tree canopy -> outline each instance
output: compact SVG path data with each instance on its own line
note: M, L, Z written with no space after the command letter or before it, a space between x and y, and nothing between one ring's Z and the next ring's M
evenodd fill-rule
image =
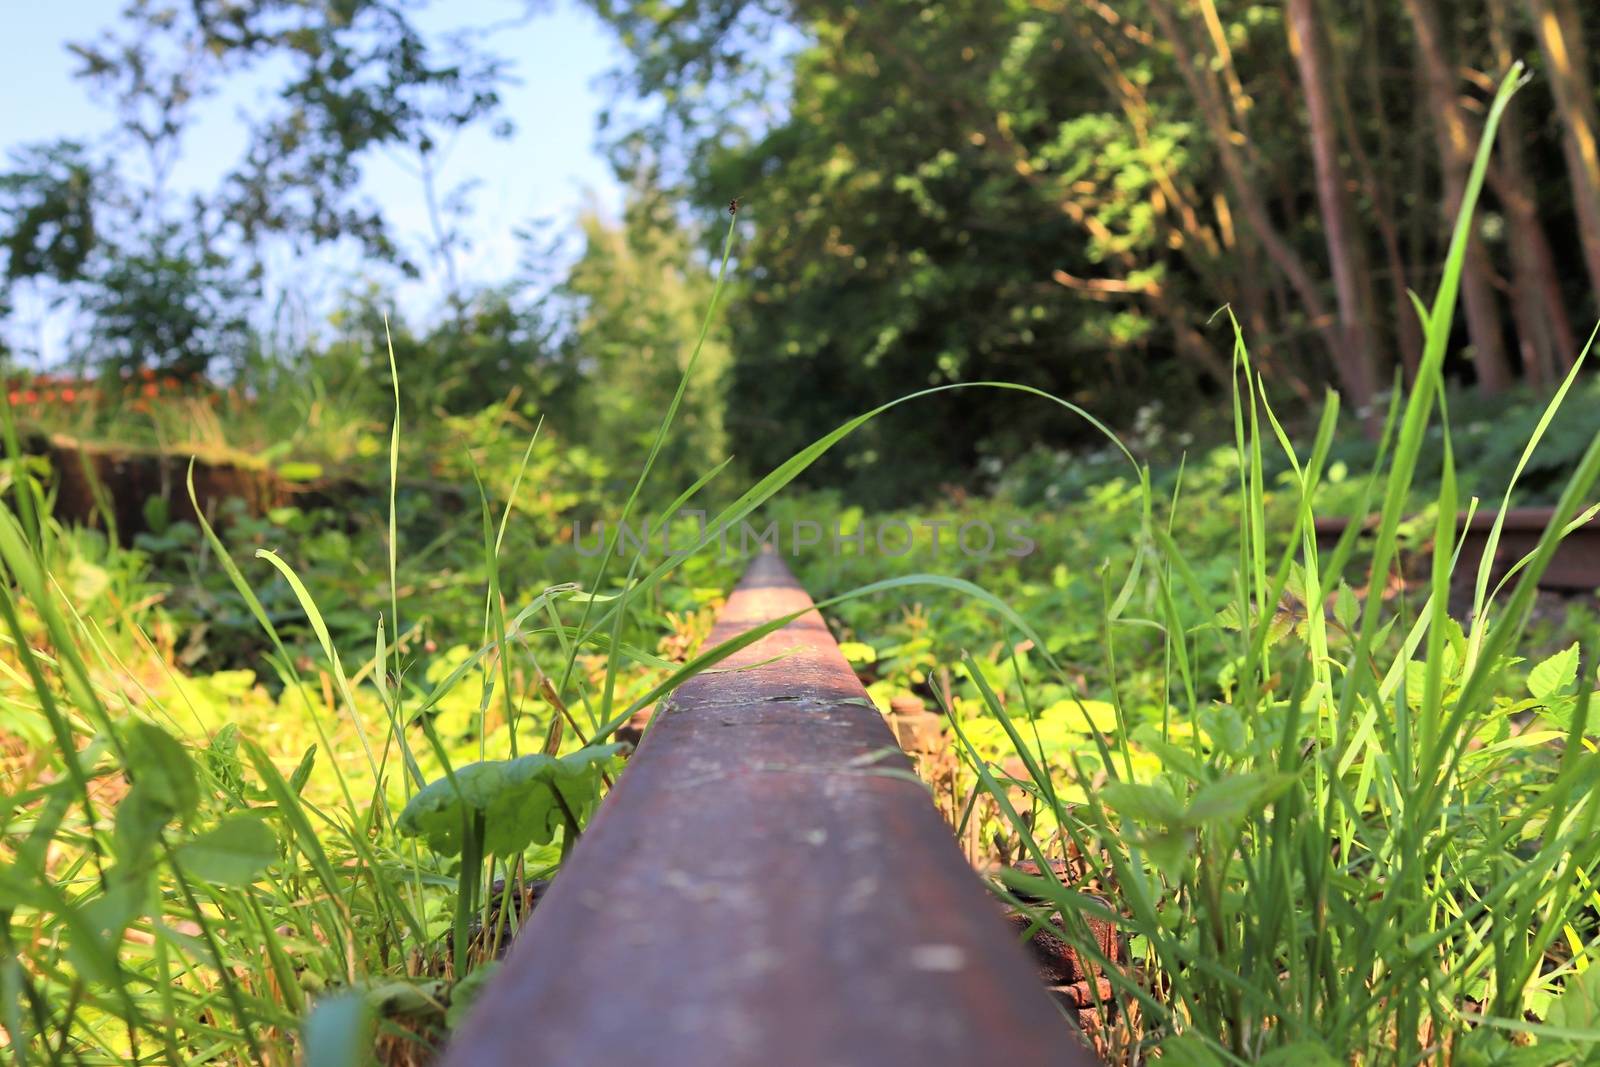
M1465 279L1466 317L1451 374L1491 393L1520 382L1547 387L1576 357L1573 323L1594 317L1600 172L1581 146L1593 142L1593 25L1570 0L1275 4L1206 0L831 3L596 3L631 51L625 90L660 105L625 136L655 142L663 159L684 159L675 187L704 215L743 195L756 230L740 262L747 293L732 312L729 427L735 446L758 459L780 458L843 417L915 387L999 376L1049 388L1124 422L1151 400L1182 412L1223 394L1234 336L1221 307L1235 315L1268 379L1312 402L1326 383L1370 414L1380 391L1416 365L1421 340L1409 294L1435 283L1486 97L1519 59L1535 76L1505 124ZM1031 405L967 394L881 420L839 463L868 465L889 438L928 463L927 478L1062 435L1061 421ZM774 78L763 62L782 53L786 78Z

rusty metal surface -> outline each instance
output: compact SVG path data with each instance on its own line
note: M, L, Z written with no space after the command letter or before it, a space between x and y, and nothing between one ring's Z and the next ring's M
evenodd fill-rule
M1558 546L1538 584L1540 588L1570 594L1600 590L1600 517L1569 533ZM1506 513L1492 570L1496 580L1521 558L1534 550L1554 513L1551 507L1510 508ZM1467 523L1465 512L1459 517L1462 546L1458 574L1475 575L1496 516L1495 508L1489 507L1478 510ZM1316 537L1321 548L1330 549L1349 525L1347 519L1324 517L1315 520ZM1377 525L1374 517L1368 520L1369 527Z
M688 681L660 710L637 751L445 1055L446 1067L497 1067L514 1064L806 1065L1085 1064L1092 1062L1041 985L1030 961L971 869L821 620L814 611L725 661L725 670ZM776 556L758 557L719 617L712 643L812 603Z
M1600 587L1600 518L1590 522L1568 534L1558 546L1539 582L1540 588L1570 592L1592 591ZM1512 509L1507 512L1494 563L1496 581L1511 566L1535 549L1546 527L1554 516L1554 507ZM1463 532L1462 558L1470 561L1470 569L1475 569L1487 546L1487 539L1495 517L1491 508L1476 513Z

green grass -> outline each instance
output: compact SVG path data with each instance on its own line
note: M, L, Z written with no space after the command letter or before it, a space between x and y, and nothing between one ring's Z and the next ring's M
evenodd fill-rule
M1080 950L1099 956L1082 916L1110 918L1132 937L1134 968L1105 967L1123 1007L1138 1004L1144 1041L1176 1063L1587 1063L1600 1039L1596 874L1600 871L1600 756L1576 646L1527 670L1518 660L1536 584L1566 524L1580 515L1600 473L1600 439L1590 443L1538 548L1509 580L1490 588L1492 545L1473 581L1472 613L1460 621L1447 614L1459 528L1456 482L1446 433L1430 567L1416 589L1394 600L1354 591L1345 579L1354 539L1323 555L1310 531L1336 412L1335 397L1308 452L1298 453L1282 433L1241 338L1235 350L1238 513L1231 596L1222 602L1202 588L1182 544L1184 498L1175 492L1167 522L1149 527L1138 553L1153 588L1140 618L1108 586L1100 622L1118 727L1105 733L1100 760L1072 756L1065 784L1047 771L1046 752L983 682L981 696L1027 766L1032 812L1017 811L968 737L966 746L986 787L1031 854L1101 856L1124 915L1112 915L1071 886L1030 885L1060 908ZM1394 567L1422 441L1443 395L1441 375L1472 207L1488 159L1481 149L1439 293L1424 314L1428 348L1415 384L1391 409L1381 451L1388 458L1367 485L1379 519L1369 572L1351 580L1380 591ZM1159 634L1168 712L1134 730L1113 659L1128 634L1147 628ZM1276 447L1292 471L1293 514L1268 523L1263 454ZM1484 146L1514 86L1508 82L1494 102ZM1135 749L1157 755L1156 773L1137 774ZM1226 677L1221 696L1204 694L1205 680Z
M1081 500L1025 512L1039 549L1027 559L814 554L796 562L881 704L908 691L943 701L964 769L937 798L980 855L1099 856L1116 915L1077 885L1028 885L1053 904L1080 953L1097 954L1085 917L1112 918L1130 938L1131 964L1105 967L1119 1011L1111 1052L1118 1062L1225 1063L1578 1063L1600 1039L1598 736L1573 632L1593 627L1581 609L1553 634L1530 630L1536 578L1600 478L1600 442L1586 444L1540 549L1512 576L1456 574L1460 488L1442 381L1468 220L1487 163L1484 151L1427 324L1427 355L1412 388L1394 398L1370 473L1334 461L1340 412L1333 396L1305 447L1295 447L1238 338L1232 444L1152 471L1080 408L1024 388L1105 433L1119 468L1085 487ZM607 739L623 721L766 630L701 649L713 600L737 572L712 556L719 531L758 516L855 524L875 517L825 494L779 497L828 449L905 396L844 424L742 491L726 490L726 461L685 487L661 485L657 467L696 362L694 354L639 473L602 502L613 520L704 505L714 514L693 546L666 558L581 559L559 533L609 475L507 406L426 426L406 416L393 359L387 423L340 408L319 385L295 402L310 456L367 472L365 500L195 526L163 520L129 546L61 524L6 412L8 505L0 511L0 767L0 1019L7 1055L26 1064L237 1063L421 1063L457 1022L520 918L495 892L555 873L617 766ZM1376 535L1320 551L1311 527L1328 509L1358 519L1377 514ZM1535 470L1571 380L1530 430L1515 471ZM938 517L1001 523L1018 511L1002 499L950 503ZM234 435L269 439L287 416L270 406ZM1451 618L1450 591L1470 586L1471 614Z
M300 514L236 519L221 534L201 515L199 529L161 521L131 549L61 525L5 411L11 481L0 519L0 613L6 626L0 730L7 773L0 825L0 1019L6 1051L20 1063L364 1063L374 1046L385 1063L424 1063L482 980L468 981L515 932L518 914L488 890L500 878L507 899L555 869L596 800L615 747L583 743L610 707L648 681L578 661L586 642L566 639L565 601L593 605L574 582L551 583L508 613L499 567L514 521L520 549L555 524L548 499L537 516L516 513L538 440L519 446L520 463L478 479L477 462L501 456L499 419L458 424L454 442L473 472L483 529L475 560L459 524L434 533L427 501L402 509L403 439L397 374L384 523L348 534ZM162 601L174 592L148 580L152 558L186 579L191 635L235 617L227 650L194 645L199 660L220 652L234 669L188 678ZM524 556L540 568L577 562L569 549ZM605 647L618 648L638 632L636 607ZM432 538L402 562L402 516L406 531ZM352 593L386 572L383 599ZM401 608L427 613L404 629ZM239 617L254 631L254 643L239 640ZM509 479L502 503L487 493Z

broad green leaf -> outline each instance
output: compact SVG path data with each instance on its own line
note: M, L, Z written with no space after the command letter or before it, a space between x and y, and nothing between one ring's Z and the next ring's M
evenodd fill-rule
M1169 881L1176 882L1181 879L1194 841L1193 834L1185 830L1169 830L1140 837L1139 844L1156 867Z
M1177 745L1168 743L1159 737L1155 728L1147 724L1135 732L1135 738L1141 746L1159 758L1163 770L1176 773L1192 781L1201 781L1204 773L1201 762L1189 751Z
M1546 1016L1546 1021L1553 1026L1571 1030L1584 1030L1600 1032L1600 966L1591 965L1581 974L1569 978L1560 997L1553 1002Z
M1170 826L1179 824L1183 818L1183 810L1177 798L1161 786L1121 782L1113 782L1101 788L1100 796L1109 807L1123 815L1152 826Z
M367 989L365 995L369 1007L381 1018L387 1018L395 1015L436 1013L441 1006L446 987L442 980L429 980L421 981L400 979L376 984Z
M1566 692L1576 680L1579 656L1579 644L1575 642L1567 648L1554 654L1532 668L1528 678L1528 689L1533 696L1542 701L1547 701Z
M193 762L181 744L159 727L139 720L128 730L126 742L127 773L132 782L131 788L116 808L114 819L113 852L124 867L135 868L149 862L160 831L175 819L188 818L199 802L199 793Z
M136 783L115 809L112 842L112 851L121 866L129 868L140 867L151 861L159 833L172 821L175 813L170 805L161 802L150 789L143 789Z
M192 759L183 745L161 728L151 723L138 721L129 729L126 741L128 765L126 769L136 788L144 791L151 800L169 808L174 816L185 818L193 812L199 800L199 791Z
M1052 723L1058 723L1061 728L1077 734L1112 733L1118 728L1116 709L1112 703L1099 700L1079 700L1070 698L1054 702L1041 713L1041 718Z
M224 819L215 827L185 842L177 851L180 865L185 875L220 885L246 885L277 858L277 841L270 828L255 815L239 814Z
M1466 1031L1458 1038L1454 1063L1459 1067L1572 1067L1583 1062L1570 1042L1541 1039L1538 1045L1520 1044L1513 1033L1484 1026L1479 1026Z
M1295 1042L1270 1051L1255 1062L1264 1067L1340 1067L1341 1061L1329 1052L1321 1042L1307 1040Z
M1243 753L1248 741L1248 735L1243 718L1238 708L1230 703L1203 708L1198 715L1199 723L1216 749L1223 754L1237 757Z
M1229 821L1237 819L1260 803L1278 784L1278 780L1261 773L1248 773L1227 776L1219 780L1207 783L1198 789L1184 814L1185 821L1192 825L1215 821Z
M499 961L490 960L480 964L450 988L449 1003L445 1017L447 1028L453 1032L460 1028L489 980L500 967Z
M345 992L318 1000L305 1020L302 1030L304 1067L364 1067L372 1062L373 1014L366 996L358 992Z
M445 856L461 852L465 810L484 815L484 850L492 855L508 856L520 853L531 844L548 844L566 819L568 811L581 820L598 800L599 773L607 761L626 747L622 744L587 747L562 758L535 753L513 759L482 761L455 769L454 780L441 778L422 788L403 809L396 824L402 834L423 837L430 849Z

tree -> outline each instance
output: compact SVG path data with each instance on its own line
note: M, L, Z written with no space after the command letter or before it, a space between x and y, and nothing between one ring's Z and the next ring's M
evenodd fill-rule
M483 307L461 289L454 267L459 238L450 219L466 192L439 189L440 145L468 125L491 120L504 133L497 88L505 74L504 63L466 31L424 37L404 0L192 0L127 0L118 21L93 39L71 45L80 62L78 73L115 112L117 133L99 152L70 141L18 157L14 171L0 177L0 222L11 283L27 277L77 301L92 317L90 354L123 368L144 361L188 374L223 365L240 355L248 328L241 302L260 281L263 242L278 238L299 244L354 241L369 255L416 274L413 259L394 239L382 214L358 192L361 166L376 151L397 151L414 155L435 225L431 254L444 275L453 324L464 336L482 326ZM251 71L280 79L266 104L252 117L246 152L217 188L181 195L169 185L198 104L221 80Z
M562 415L576 402L576 374L560 337L558 316L543 292L530 297L519 280L475 292L454 315L434 323L408 321L399 311L393 294L373 282L343 295L331 320L339 336L323 354L325 364L342 368L341 376L353 390L357 379L379 386L380 404L389 399L391 347L402 382L402 401L409 411L428 417L471 414L508 402L519 408Z
M1508 216L1507 238L1512 266L1511 300L1524 379L1543 388L1570 370L1576 358L1576 341L1564 310L1555 256L1547 236L1530 170L1523 119L1524 102L1513 101L1501 119L1498 155L1490 170L1491 183ZM1510 77L1514 61L1513 18L1509 0L1488 0L1495 78Z
M1384 364L1371 317L1372 296L1362 236L1352 224L1346 190L1348 181L1343 168L1318 12L1314 0L1290 0L1288 10L1291 44L1305 98L1318 199L1336 293L1342 337L1336 355L1340 378L1350 400L1360 407L1369 407L1376 391L1375 368Z
M684 7L606 0L595 8L617 28L632 57L618 84L652 103L617 140L643 135L661 160L686 162L667 182L701 213L743 194L757 230L740 255L748 297L733 313L730 431L739 450L781 458L843 417L913 386L1010 375L1083 401L1113 420L1130 419L1141 403L1227 385L1231 370L1211 313L1225 302L1240 319L1263 377L1315 404L1322 379L1336 382L1349 407L1365 408L1400 367L1414 372L1422 345L1409 291L1426 292L1440 272L1487 95L1533 38L1507 1L1268 5L1250 0L953 0L852 5L829 0L716 0ZM1568 227L1544 189L1552 150L1565 149L1570 169L1585 170L1594 77L1572 0L1523 0L1545 17L1538 29L1564 105L1561 121L1547 128L1509 117L1470 248L1463 293L1471 358L1450 363L1485 392L1550 382L1574 357L1563 279L1571 275L1567 233L1600 249L1600 150L1573 194L1578 224ZM834 462L857 472L906 441L928 471L893 471L925 481L1033 443L1071 441L1006 398L958 394L920 416L901 411L866 429ZM963 434L928 432L941 419L962 421ZM789 405L781 419L760 414L778 400Z
M1405 0L1415 28L1417 51L1425 76L1432 113L1432 121L1444 182L1443 218L1447 223L1459 214L1478 140L1459 102L1454 65L1446 49L1444 24L1433 0ZM1473 349L1473 360L1481 386L1488 392L1499 392L1511 384L1511 371L1505 352L1502 322L1491 277L1492 267L1480 234L1475 229L1468 246L1461 286L1464 307Z
M1548 76L1561 119L1562 143L1592 296L1600 300L1600 117L1597 113L1595 88L1578 7L1572 0L1526 0L1535 25Z
M246 308L247 293L227 257L208 244L199 228L168 225L146 242L123 248L99 261L83 304L90 317L88 350L100 367L127 374L149 367L182 378L196 378L217 367L239 365L250 351L252 340Z
M25 279L51 278L70 283L81 279L97 240L96 211L99 187L103 179L79 142L64 141L26 147L12 153L13 170L0 175L0 216L6 220L6 231L0 235L0 247L5 253L4 278L9 285Z
M505 61L483 51L469 33L452 33L428 41L407 12L412 5L392 0L200 0L175 6L162 0L129 0L119 24L92 41L72 46L83 62L79 74L111 96L137 142L169 149L180 141L193 101L209 93L219 79L262 69L287 69L271 104L254 117L245 154L230 174L215 202L248 246L273 233L321 242L347 237L359 241L367 253L410 265L393 241L380 211L357 192L362 159L376 150L399 147L426 161L442 139L470 124L495 118L508 131L498 114Z
M702 252L698 235L675 216L672 205L653 183L651 167L637 162L630 166L633 179L619 226L590 209L579 220L585 248L556 294L573 308L568 333L569 361L581 368L583 383L575 409L556 413L567 438L592 445L613 459L612 468L630 477L639 470L687 368L714 285L714 266ZM726 450L722 396L730 354L722 329L708 336L690 379L672 434L657 461L653 482L677 492L718 462Z

